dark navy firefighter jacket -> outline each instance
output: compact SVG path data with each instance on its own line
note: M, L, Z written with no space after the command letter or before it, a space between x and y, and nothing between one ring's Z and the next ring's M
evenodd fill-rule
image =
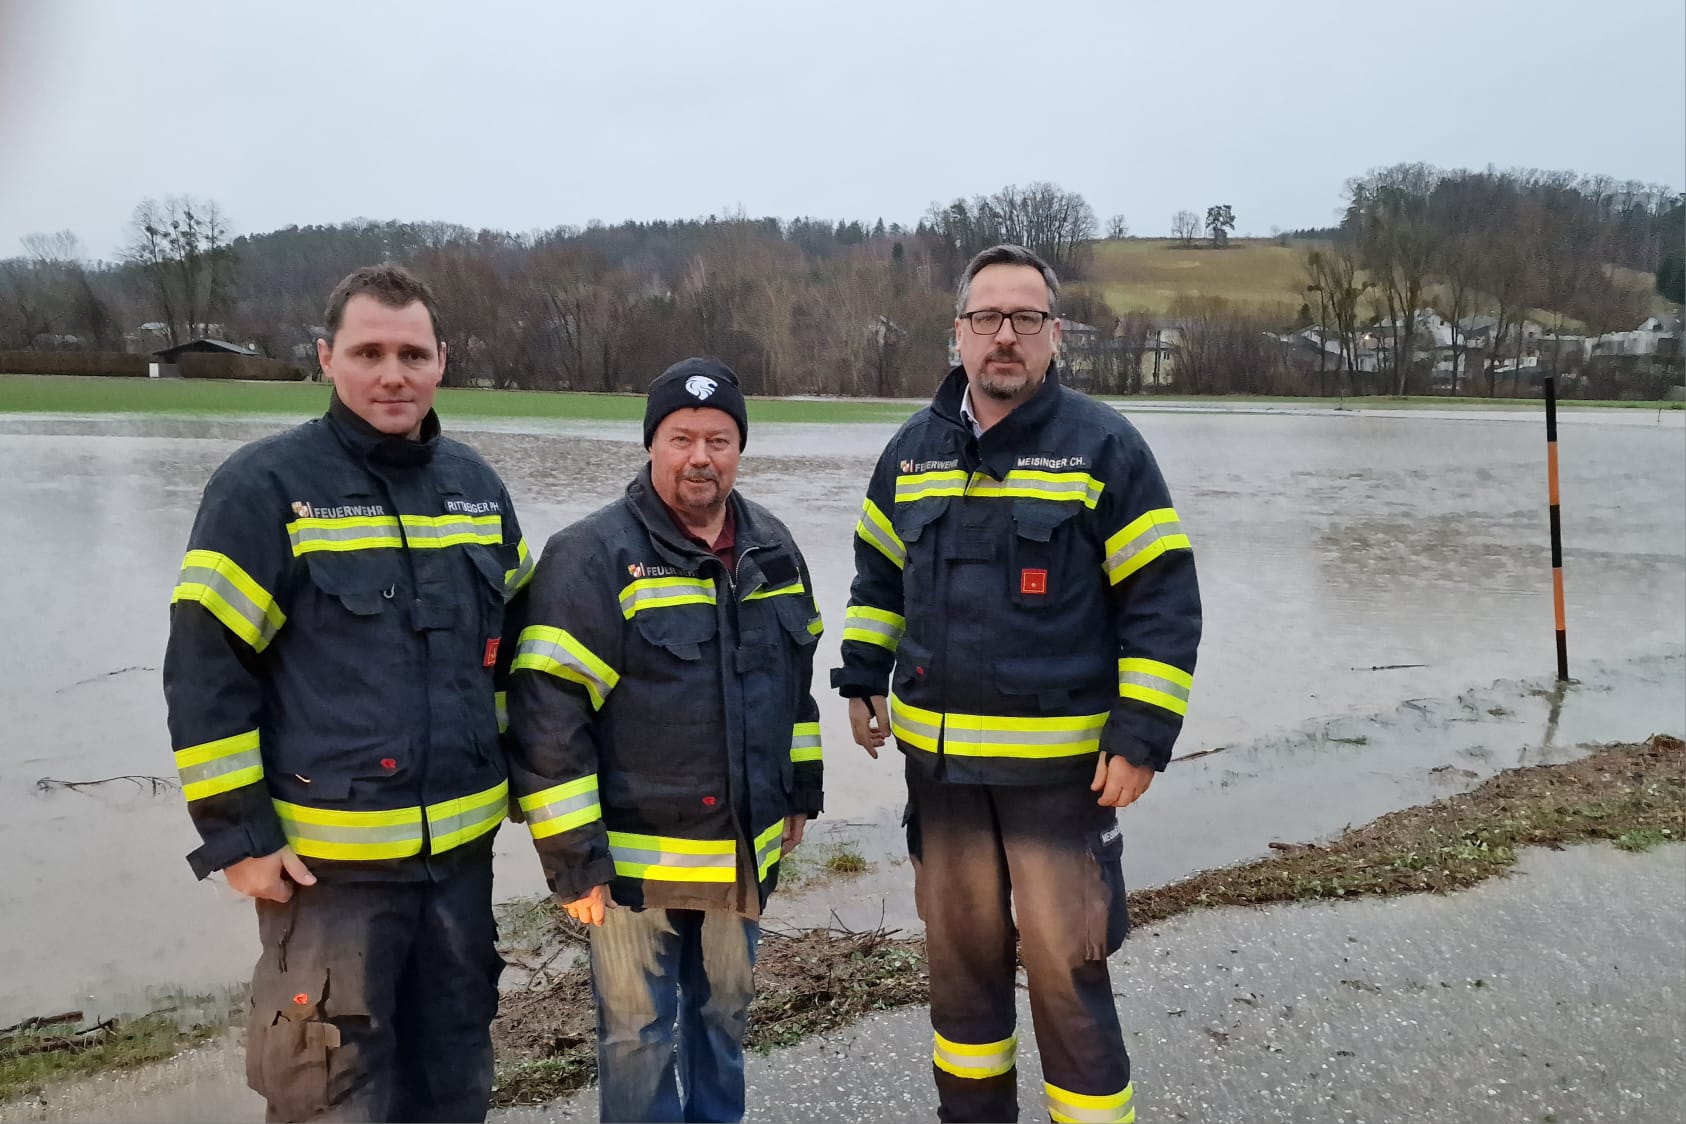
M163 677L172 743L190 814L204 842L188 859L199 876L289 843L320 878L406 880L440 876L472 854L483 854L510 805L493 677L502 651L506 603L528 580L533 568L504 485L473 449L440 435L438 418L430 411L419 442L384 436L334 398L326 416L240 449L215 472L206 487L173 598Z
M1037 393L977 438L959 408L968 382L963 368L951 370L929 406L913 416L886 446L871 479L855 538L856 571L841 642L844 666L833 673L833 684L848 698L888 694L893 734L912 765L951 782L1038 785L1090 780L1099 750L1162 770L1185 716L1201 627L1201 611L1192 550L1151 452L1135 428L1113 408L1063 386L1053 367Z
M784 818L822 810L822 767L817 707L811 695L812 660L822 627L805 563L786 527L761 506L730 493L738 560L732 568L682 534L653 490L647 465L620 499L558 533L545 546L528 597L517 655L509 674L511 779L553 891L571 901L606 883L616 903L634 907L725 909L756 917L777 882Z

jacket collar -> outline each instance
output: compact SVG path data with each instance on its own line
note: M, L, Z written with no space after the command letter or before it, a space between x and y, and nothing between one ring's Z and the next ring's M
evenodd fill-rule
M1018 455L1035 440L1040 431L1057 412L1061 389L1057 363L1051 361L1044 380L1030 400L1023 402L978 438L973 438L970 424L962 416L960 406L969 382L964 368L959 366L952 369L936 391L930 408L934 416L959 434L964 449L973 442L983 466L994 479L1002 479L1016 465Z
M419 437L414 440L382 433L353 411L338 396L336 391L331 398L326 416L327 424L343 445L361 459L386 465L402 467L426 464L431 461L442 430L436 411L430 409L423 420Z

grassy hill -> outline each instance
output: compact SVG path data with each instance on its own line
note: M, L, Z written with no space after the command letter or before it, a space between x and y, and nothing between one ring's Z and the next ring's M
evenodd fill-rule
M1303 260L1308 243L1292 243L1284 248L1273 240L1234 240L1226 250L1184 247L1174 240L1128 239L1096 243L1089 278L1074 285L1104 299L1114 309L1121 312L1137 310L1164 314L1179 295L1212 296L1293 313L1304 300Z
M1101 297L1116 312L1142 311L1164 315L1178 296L1211 296L1262 308L1285 319L1291 318L1306 299L1303 261L1308 250L1321 243L1295 241L1284 247L1271 239L1233 240L1228 249L1185 248L1175 240L1127 239L1096 242L1089 277L1071 287ZM1653 289L1654 275L1617 267L1615 272L1622 280ZM1673 307L1661 296L1653 296L1652 310L1661 315ZM1535 318L1552 324L1551 313L1535 309ZM1368 299L1361 305L1361 315L1367 320L1371 311ZM1434 300L1438 292L1431 287L1428 300Z

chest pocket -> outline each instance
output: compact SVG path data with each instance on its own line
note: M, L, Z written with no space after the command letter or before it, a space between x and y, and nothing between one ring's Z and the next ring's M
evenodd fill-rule
M1082 507L1075 503L1016 499L1012 507L1013 530L1009 546L1010 555L1007 573L1009 599L1020 607L1033 610L1047 610L1077 591L1075 583L1079 581L1080 556L1084 556L1080 523L1076 518Z
M658 669L672 659L689 663L702 659L702 646L716 637L718 629L714 604L688 604L676 606L641 610L635 617L637 631L646 644L656 650L647 654Z
M350 553L323 552L306 555L306 571L311 585L326 597L330 607L336 606L356 618L377 618L387 614L396 615L400 599L401 559L397 551L382 550Z

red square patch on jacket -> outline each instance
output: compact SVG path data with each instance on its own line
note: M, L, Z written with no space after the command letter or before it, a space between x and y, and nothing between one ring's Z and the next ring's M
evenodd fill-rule
M483 666L489 668L495 666L500 644L500 638L494 636L486 641L483 659Z
M1028 595L1047 595L1047 571L1043 569L1032 569L1028 568L1021 571L1021 594Z

